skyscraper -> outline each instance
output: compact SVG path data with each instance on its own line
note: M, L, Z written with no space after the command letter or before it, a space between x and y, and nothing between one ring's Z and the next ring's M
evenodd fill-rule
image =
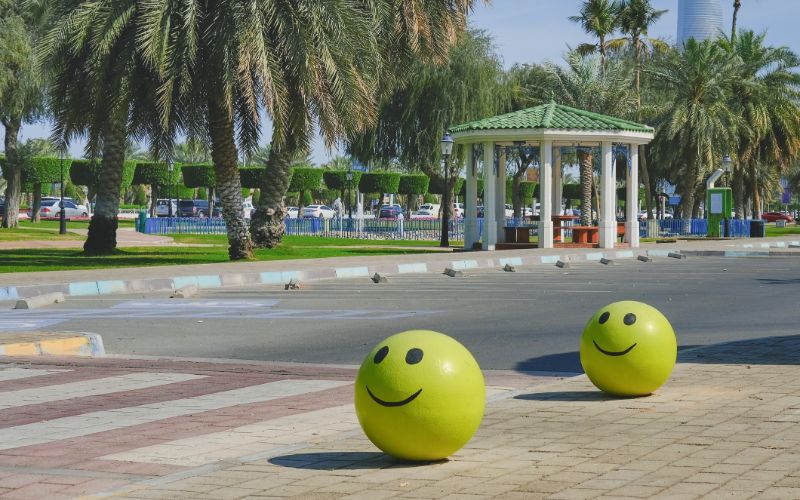
M722 34L722 11L720 0L679 0L678 7L678 11L677 42L679 47L683 46L684 42L690 38L694 38L698 40L704 40L710 38L716 38Z

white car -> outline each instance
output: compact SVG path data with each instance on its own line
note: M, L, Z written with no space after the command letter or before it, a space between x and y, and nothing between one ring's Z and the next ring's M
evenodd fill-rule
M463 203L454 203L453 205L453 209L452 213L455 218L463 218L465 213L464 207Z
M59 199L42 199L39 214L41 218L56 218L60 217L61 203ZM65 217L88 217L88 211L85 206L74 203L76 202L64 199ZM32 217L32 211L29 211L29 217Z
M437 217L439 214L440 206L437 204L430 203L426 203L421 205L419 209L416 213L417 216L424 217Z
M167 199L157 199L156 202L156 213L155 211L157 217L168 217L170 213L169 206L171 201ZM172 209L171 212L173 216L177 216L177 207L176 200L171 200Z
M252 215L255 211L255 207L253 206L252 202L244 200L242 204L243 214L245 220L247 221L251 220Z
M286 207L286 217L291 218L297 218L299 213L299 208L295 206L288 206L290 207Z
M310 205L303 208L302 217L305 218L320 218L329 219L334 217L336 213L333 209L324 205Z

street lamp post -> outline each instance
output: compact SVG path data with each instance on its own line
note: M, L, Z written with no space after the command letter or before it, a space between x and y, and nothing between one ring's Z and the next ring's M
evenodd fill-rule
M440 247L449 247L449 224L450 218L449 187L448 177L449 165L449 158L452 152L454 142L449 133L446 133L441 141L441 152L443 157L444 169L444 186L443 201L444 207L442 221L441 236Z
M729 185L729 177L732 163L732 159L730 155L726 154L722 160L723 170L726 177L725 181L725 186L728 187Z
M64 153L63 148L60 152L60 203L59 226L59 234L67 234L66 225L66 220L64 198Z

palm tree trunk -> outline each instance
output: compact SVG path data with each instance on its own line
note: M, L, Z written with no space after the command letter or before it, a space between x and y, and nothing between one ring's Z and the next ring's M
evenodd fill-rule
M641 180L645 187L645 208L648 220L653 218L652 207L653 196L649 173L646 152L646 145L639 145L639 156ZM638 190L638 185L633 188Z
M288 189L290 180L290 167L292 159L296 156L296 150L297 144L290 138L282 148L272 145L261 183L261 194L257 210L251 221L250 232L255 246L263 248L275 248L281 243L282 237L285 232L285 223L286 209L284 205L284 197Z
M749 168L752 181L753 219L761 219L761 196L757 170L755 160L749 160Z
M744 175L742 167L736 164L733 169L733 176L732 183L734 202L735 217L738 219L746 219L745 208L744 182L743 175Z
M209 100L209 129L211 141L211 150L216 180L216 188L219 194L222 207L222 214L226 224L229 247L229 258L232 260L253 259L252 245L244 219L242 207L243 203L242 188L237 163L238 155L234 137L234 126L232 116L224 104L213 95Z
M736 32L737 24L738 12L741 7L741 0L734 0L733 7L734 9L732 19L731 40L732 44L736 38Z
M31 206L31 212L32 216L31 218L33 223L39 223L41 219L40 213L41 205L41 183L34 183L33 202Z
M124 119L110 122L103 138L103 154L95 210L90 222L88 230L88 236L84 246L85 253L95 255L111 254L116 248L116 231L118 227L118 212L123 171L123 167L127 136Z
M592 219L591 208L592 210L592 189L593 179L592 156L590 151L582 150L578 150L578 154L580 166L581 200L581 208L580 223L583 227L591 225Z
M522 212L523 202L521 190L521 183L527 169L523 169L519 168L515 173L512 179L512 193L513 215L516 220L522 217Z
M5 146L6 163L3 171L3 175L7 182L6 186L5 201L5 205L2 224L2 228L14 228L18 227L19 208L21 200L21 166L19 165L18 146L18 136L21 125L21 119L17 117L13 117L10 119L4 119L2 122L5 128L4 146Z

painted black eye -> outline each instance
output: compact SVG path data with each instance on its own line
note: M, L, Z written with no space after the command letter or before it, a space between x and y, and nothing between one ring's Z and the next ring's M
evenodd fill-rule
M609 318L610 314L609 312L605 312L600 316L599 320L599 324L604 324Z
M406 362L409 364L417 364L422 360L423 356L423 350L416 348L412 348L407 352L406 357Z
M375 364L379 364L388 354L389 350L388 346L384 346L378 350L374 357L374 362Z
M623 320L624 324L629 326L634 324L636 321L636 315L632 313L629 313L625 315Z

